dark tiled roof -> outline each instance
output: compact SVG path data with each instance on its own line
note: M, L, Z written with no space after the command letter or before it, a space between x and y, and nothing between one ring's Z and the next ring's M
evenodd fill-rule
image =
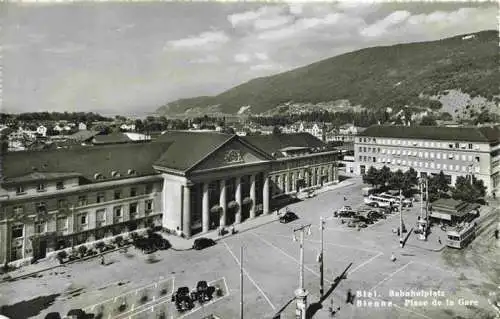
M137 176L142 176L156 174L152 166L154 161L160 157L171 145L171 143L141 143L139 144L131 144L85 147L44 151L32 151L10 152L5 154L3 160L3 174L5 182L15 178L24 176L33 172L48 173L78 173L90 182L100 182L112 179L111 172L114 171L121 173L121 177L116 177L113 179L126 178L129 169L135 170ZM105 178L102 180L95 180L94 175L99 172Z
M258 148L262 150L266 153L270 155L274 153L279 153L279 151L285 148L294 147L304 147L313 148L324 147L327 145L317 138L312 135L308 133L294 133L290 134L281 134L259 135L252 135L241 137L244 140Z
M78 177L82 175L78 173L61 173L55 172L57 173L47 172L33 172L26 175L18 177L10 178L3 182L6 184L11 183L21 183L33 181L40 181L45 180L45 181L61 179L65 178Z
M82 130L83 131L79 131L67 137L70 139L80 141L85 141L90 139L95 136L99 134L101 132L96 131Z
M156 139L153 143L164 142L168 142L172 144L168 149L154 164L159 166L182 171L186 171L228 141L237 135L231 134L227 134L216 132L177 131L171 131L163 134Z
M446 140L460 141L481 142L497 142L500 135L500 130L496 127L450 127L428 126L385 126L375 125L368 128L363 132L359 134L360 136L381 137L404 138L423 139Z
M113 144L128 143L133 141L125 134L120 132L121 133L113 133L106 135L96 135L93 141L93 144Z

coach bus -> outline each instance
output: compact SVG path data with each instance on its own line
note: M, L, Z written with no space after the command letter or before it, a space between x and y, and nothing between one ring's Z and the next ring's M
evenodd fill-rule
M458 226L447 230L447 241L446 243L448 247L456 248L461 249L467 246L475 237L476 230L478 225L474 222L472 223L467 223L463 226Z
M383 197L375 195L368 195L370 196L364 198L364 203L370 206L377 207L388 207L392 206L396 207L398 204L396 199L388 198Z

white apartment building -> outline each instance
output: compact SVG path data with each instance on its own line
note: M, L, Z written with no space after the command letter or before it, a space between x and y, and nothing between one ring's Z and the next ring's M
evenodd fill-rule
M457 176L464 176L472 174L477 178L483 180L489 194L500 191L500 130L498 126L494 127L437 127L415 126L384 126L376 125L368 128L355 139L355 149L356 173L362 175L372 166L379 169L386 165L393 171L400 169L404 171L410 168L416 169L420 176L439 174L442 170L454 186Z

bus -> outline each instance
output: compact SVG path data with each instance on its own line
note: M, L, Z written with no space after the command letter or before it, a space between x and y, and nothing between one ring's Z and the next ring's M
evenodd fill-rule
M478 225L474 222L475 223L467 223L462 226L457 226L446 231L447 237L446 245L449 247L461 249L467 246L475 237L476 230Z
M399 204L400 199L399 195L395 196L396 195L391 195L387 193L380 193L382 194L378 194L377 196L389 199L394 199L394 204L400 205ZM404 196L401 196L401 200L403 207L412 207L413 205L413 203L411 199L404 198Z
M370 196L364 198L364 203L370 206L377 207L389 207L394 206L392 207L397 207L398 203L396 203L396 199L391 199L383 197L376 195L368 195Z

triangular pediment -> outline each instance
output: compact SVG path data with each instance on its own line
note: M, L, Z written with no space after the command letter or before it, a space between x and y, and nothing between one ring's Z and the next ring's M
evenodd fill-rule
M263 162L267 161L271 159L267 154L247 143L236 138L230 140L205 158L199 163L192 168L192 172L211 169L235 166L238 165L249 164Z

